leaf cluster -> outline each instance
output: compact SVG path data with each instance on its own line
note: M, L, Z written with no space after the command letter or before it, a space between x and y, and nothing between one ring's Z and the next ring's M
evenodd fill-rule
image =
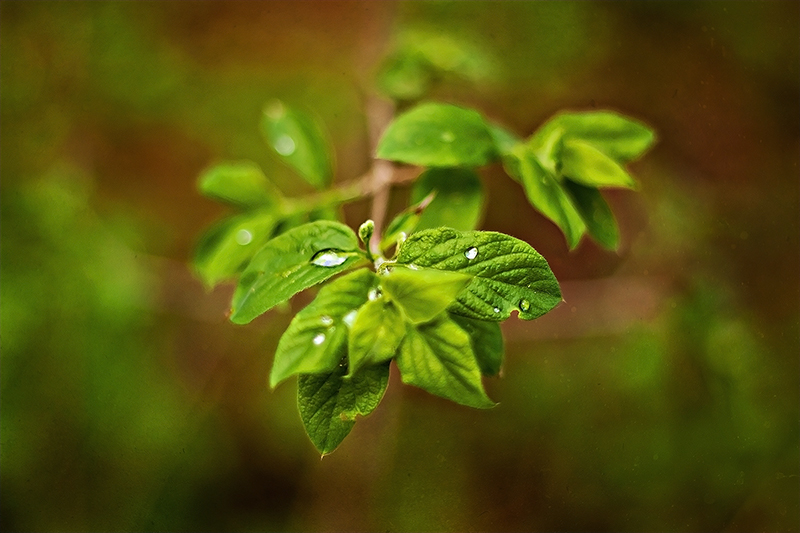
M337 219L336 207L363 194L357 187L332 189L333 161L323 127L308 115L273 101L262 115L262 132L276 156L321 192L299 199L283 197L253 162L219 164L201 175L199 188L205 195L232 205L238 212L211 228L199 241L193 265L207 286L238 278L230 311L230 321L244 325L298 293L325 282L312 302L296 314L278 344L269 380L272 387L297 374L298 409L310 439L323 455L334 450L354 426L357 415L366 416L376 408L387 387L391 361L395 361L403 382L466 406L485 409L495 405L484 390L482 377L498 375L502 364L503 341L499 323L514 315L528 321L547 313L561 301L560 287L546 260L527 243L499 232L477 231L485 196L477 168L498 161L522 186L531 204L560 227L573 248L585 232L605 246L613 249L619 242L617 225L598 188L636 185L622 165L641 155L653 141L652 131L635 121L609 111L559 114L526 139L521 139L472 110L448 104L423 103L399 115L388 125L376 149L377 158L424 167L411 189L411 205L394 217L378 240L377 250L368 246L376 225L365 221L357 233Z

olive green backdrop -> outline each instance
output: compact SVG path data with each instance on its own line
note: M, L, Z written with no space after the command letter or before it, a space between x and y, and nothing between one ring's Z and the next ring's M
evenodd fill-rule
M462 2L458 3L302 2L3 2L0 6L0 170L2 177L0 420L0 526L5 531L225 530L420 531L798 531L798 468L800 439L799 280L800 3L792 2ZM266 382L274 348L292 313L271 312L243 328L225 320L231 285L207 293L186 267L194 241L225 209L197 195L194 180L204 168L223 159L253 159L290 195L309 190L268 154L256 125L264 102L275 97L317 112L331 130L337 154L337 183L357 177L371 165L363 105L381 58L398 34L413 28L451 36L481 55L480 77L441 80L430 98L473 106L525 136L559 109L613 109L646 121L658 131L659 144L632 168L642 190L608 193L622 228L622 248L615 254L586 241L570 253L556 227L529 208L520 189L495 166L481 170L489 197L482 228L506 232L532 243L548 260L562 284L566 303L538 321L504 323L507 351L503 377L486 381L497 408L484 412L461 407L401 384L395 371L382 406L321 462L296 415L294 381L270 392ZM347 221L356 227L368 214L363 200L346 208ZM406 191L400 190L391 205L399 210ZM301 294L291 307L295 311L310 298Z

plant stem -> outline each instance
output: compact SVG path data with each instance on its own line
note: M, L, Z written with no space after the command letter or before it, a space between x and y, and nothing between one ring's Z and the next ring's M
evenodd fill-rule
M285 198L283 206L283 214L288 215L308 211L311 206L316 207L320 207L345 203L358 199L369 193L368 188L370 177L370 172L355 180L343 184L337 187L297 198Z
M369 188L373 195L370 216L374 223L374 231L369 244L371 254L375 257L381 257L380 243L382 234L383 224L385 219L394 172L394 166L390 161L375 159L372 166L371 181ZM394 104L371 95L367 101L367 110L368 128L371 153L375 152L381 134L391 120L394 113Z

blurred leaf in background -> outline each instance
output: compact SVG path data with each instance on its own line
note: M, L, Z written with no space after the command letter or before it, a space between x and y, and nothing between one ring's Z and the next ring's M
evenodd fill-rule
M3 530L545 530L798 531L799 262L798 153L800 5L795 1L679 3L504 2L368 3L351 2L187 3L28 2L0 2L0 185L1 189L0 526ZM219 216L220 210L194 192L197 175L219 161L251 160L288 195L310 188L273 156L256 129L264 104L274 97L317 113L332 133L337 182L361 175L371 163L360 92L354 86L382 67L380 50L402 50L389 72L409 70L421 81L400 89L475 108L523 139L559 110L613 109L656 126L661 140L646 161L634 163L642 192L615 191L604 197L619 219L619 251L607 253L586 239L571 254L554 224L531 209L517 185L492 166L478 171L484 187L481 228L509 233L537 247L564 282L565 305L534 323L504 324L503 378L484 380L497 408L479 413L400 388L393 368L387 395L397 394L354 430L337 453L320 462L303 434L291 386L268 393L266 371L288 316L275 312L245 328L232 328L223 317L231 286L208 293L185 269L198 229ZM366 218L364 205L344 213L351 225ZM449 59L453 69L430 78L430 67ZM477 195L466 204L476 214Z

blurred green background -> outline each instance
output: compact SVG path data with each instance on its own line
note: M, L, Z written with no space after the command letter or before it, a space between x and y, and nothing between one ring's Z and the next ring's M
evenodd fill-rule
M800 5L796 2L476 2L462 3L296 2L1 2L1 220L0 527L4 531L222 530L427 531L796 531L800 529L798 468L800 435L800 238L798 161L800 133ZM450 36L469 49L480 75L440 80L431 98L473 106L525 136L560 109L610 108L646 121L659 132L659 144L632 168L642 184L640 192L613 191L608 196L620 221L624 243L617 254L585 241L571 254L556 227L529 208L519 188L496 166L482 170L490 195L482 228L507 232L528 241L547 258L562 283L566 303L538 321L504 323L507 351L503 377L486 383L499 407L485 412L465 408L401 385L394 370L387 396L374 414L360 422L338 450L321 461L305 435L295 405L294 382L270 392L265 382L273 351L292 313L271 312L243 328L225 320L231 285L207 293L186 266L195 240L225 209L196 193L195 179L205 167L224 159L253 159L290 195L309 191L268 153L256 126L263 103L276 97L316 112L330 129L337 153L339 183L357 177L370 166L363 102L384 54L408 30ZM356 227L368 214L366 201L347 208L347 221Z

